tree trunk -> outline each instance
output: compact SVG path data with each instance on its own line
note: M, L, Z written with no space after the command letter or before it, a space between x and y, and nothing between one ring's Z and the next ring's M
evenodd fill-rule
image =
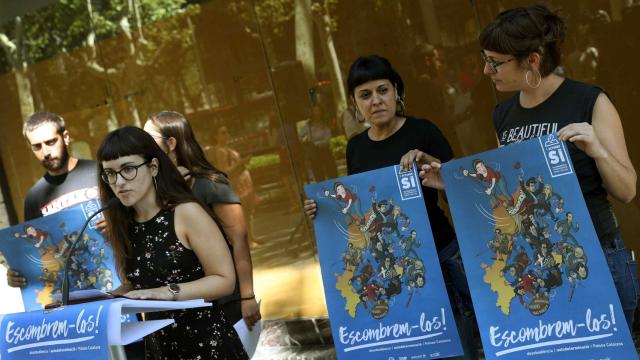
M307 87L312 86L316 83L315 66L314 46L313 37L313 20L311 14L311 7L310 0L295 0L295 41L296 59L301 62Z
M15 69L14 74L16 82L17 89L19 100L21 117L23 122L31 115L35 112L34 102L31 90L31 84L25 69Z
M336 108L336 116L340 116L347 107L346 102L346 95L341 72L330 28L330 20L329 15L325 10L324 13L317 16L315 22L320 36L324 59L328 65L333 95Z

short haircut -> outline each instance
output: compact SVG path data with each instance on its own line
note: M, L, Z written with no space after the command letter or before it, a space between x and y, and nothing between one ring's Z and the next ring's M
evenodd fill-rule
M60 116L54 113L50 112L36 112L28 117L23 126L23 135L26 139L28 133L33 131L40 126L46 123L53 124L56 128L56 132L61 135L65 132L65 124L64 119Z
M473 169L476 169L477 167L477 165L482 164L484 165L484 161L480 159L474 159L472 163Z
M376 55L369 55L369 56L357 58L352 64L349 71L347 82L349 95L354 96L355 88L370 81L386 79L390 81L395 86L400 97L404 99L404 83L400 76L393 68L390 63L386 58Z

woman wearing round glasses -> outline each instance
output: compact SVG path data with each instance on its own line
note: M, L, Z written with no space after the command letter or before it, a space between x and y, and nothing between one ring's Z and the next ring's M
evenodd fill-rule
M112 247L117 269L123 284L115 293L136 299L180 300L199 299L213 300L228 295L233 291L235 278L232 259L223 236L208 210L198 203L182 176L165 153L160 149L152 137L143 130L135 127L125 127L109 133L98 150L98 164L101 180L99 187L102 202L107 203L116 196L122 204L111 207L105 214L108 229L107 237ZM148 313L147 319L173 318L176 324L158 330L144 339L147 358L193 359L198 357L212 359L246 359L247 356L237 335L220 310L214 307Z
M560 65L561 48L565 35L565 25L563 20L544 6L537 5L524 8L515 8L500 13L480 34L481 55L485 62L484 73L491 78L497 90L503 92L517 92L514 96L498 105L493 114L493 120L499 143L503 146L551 133L557 133L560 139L568 142L568 147L580 185L598 237L606 255L628 324L632 326L634 313L640 294L636 272L636 265L629 250L625 249L620 233L619 226L607 197L608 194L627 204L635 197L637 176L628 154L620 118L608 95L599 87L565 78L552 72ZM423 167L423 184L437 187L441 186L438 174L431 169L440 167L434 163Z
M624 248L617 221L607 198L607 193L626 204L635 197L637 176L628 154L620 118L610 99L601 88L562 77L552 72L560 65L561 51L560 47L565 37L565 25L563 20L544 6L531 6L508 10L502 13L481 32L480 41L486 61L484 73L492 79L498 91L519 91L515 96L497 106L492 117L500 145L506 145L549 133L557 132L561 140L568 141L568 147L581 188L595 228L609 264L628 324L632 327L634 311L638 303L638 283L635 264L629 251Z

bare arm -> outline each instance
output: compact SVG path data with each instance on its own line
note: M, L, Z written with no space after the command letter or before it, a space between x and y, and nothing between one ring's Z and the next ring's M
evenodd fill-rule
M130 283L126 282L123 282L119 287L114 290L110 292L113 295L122 295L129 292L133 290L133 288Z
M247 235L247 229L241 204L215 204L212 209L222 223L223 230L232 246L233 256L235 263L235 269L238 277L240 289L240 297L248 300L241 300L242 315L250 330L257 320L261 319L259 305L256 300L253 284L253 269L248 240Z
M558 132L560 138L573 143L580 149L595 160L599 172L603 180L604 186L613 197L625 203L629 202L636 196L636 187L637 175L629 157L625 141L622 125L617 111L607 96L602 92L598 97L595 104L592 117L592 124L584 123L577 123L566 126Z
M495 186L496 182L496 178L495 177L491 179L491 184L489 188L488 189L489 192L491 192ZM478 176L476 175L470 175L476 177Z
M125 294L126 297L141 299L181 300L200 299L213 300L231 294L235 284L235 277L232 259L228 247L220 230L213 220L198 203L185 203L177 206L175 210L175 229L177 237L184 246L193 250L203 268L205 276L197 280L178 284L180 288L180 292L175 298L166 286L150 289L132 291Z

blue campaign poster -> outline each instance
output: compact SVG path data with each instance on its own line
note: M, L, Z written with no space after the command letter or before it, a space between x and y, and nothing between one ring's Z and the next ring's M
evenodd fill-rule
M91 200L59 212L0 230L0 250L11 267L27 278L28 286L20 290L26 311L40 309L53 301L52 295L60 293L62 286L63 273L66 249L76 237L87 218L100 208L97 200ZM116 272L111 248L107 245L99 232L95 230L95 223L103 217L101 213L92 220L77 244L69 272L71 290L92 289L111 291L120 285Z
M107 318L110 305L113 300L106 300L56 308L52 310L42 310L6 315L0 318L0 359L7 360L46 359L109 359L107 324Z
M476 312L486 359L638 359L606 261L587 209L565 145L554 134L443 164L442 173Z
M306 197L316 201L318 208L317 216L314 222L326 301L338 359L415 359L442 358L463 354L444 283L416 171L401 172L397 165L376 170L305 186Z

